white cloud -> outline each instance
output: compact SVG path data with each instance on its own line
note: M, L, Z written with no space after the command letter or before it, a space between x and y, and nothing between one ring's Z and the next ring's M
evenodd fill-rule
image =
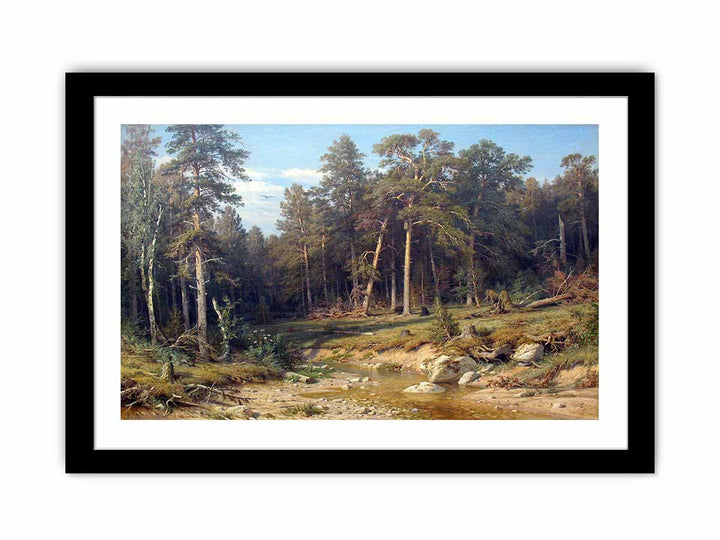
M170 162L173 158L171 155L167 154L163 156L158 158L155 158L155 167L159 167Z
M275 231L275 222L280 215L279 206L284 196L285 187L260 180L256 180L249 182L235 182L235 192L242 197L244 205L236 209L243 221L247 229L256 224L267 234Z
M291 179L302 184L312 185L317 184L322 177L321 173L312 169L290 168L279 171L278 175L283 178Z
M254 180L257 179L266 178L272 175L271 174L270 172L269 172L256 169L246 168L245 171L248 176Z

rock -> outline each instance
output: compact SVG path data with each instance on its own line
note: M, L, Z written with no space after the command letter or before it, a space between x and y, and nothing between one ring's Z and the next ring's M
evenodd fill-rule
M481 376L478 372L467 372L462 375L458 381L458 385L465 385L475 380Z
M285 373L284 378L285 380L290 382L310 384L317 381L311 377L306 376L293 372L289 371Z
M542 358L544 352L544 348L542 344L532 343L527 343L519 346L512 356L513 360L524 362L531 362L536 361Z
M362 378L360 377L351 377L353 378L348 378L347 381L353 383L357 383L362 382Z
M531 397L535 395L536 393L533 391L523 391L515 396L515 397L522 398Z
M430 382L453 382L458 380L464 374L468 372L474 372L477 367L476 362L471 358L467 356L452 358L446 355L443 355L432 360L427 360L420 365L420 369L425 373Z
M260 414L252 410L248 407L244 405L237 405L239 406L234 406L227 409L226 410L227 413L241 415L248 419L253 419L258 417Z
M400 338L407 337L411 336L412 335L410 331L406 329L400 331Z
M410 411L410 412L415 413L419 412L419 409L415 408L412 408Z
M566 406L566 404L558 402L554 402L552 406L552 409L558 409L565 408Z
M365 383L370 381L370 378L366 376L361 379L361 382Z
M428 382L421 382L403 390L404 393L438 393L445 392L445 388L436 384Z
M348 385L342 385L341 388L343 390L349 390L351 387Z
M371 412L371 409L367 407L363 407L363 408L357 410L356 412L359 414L367 414Z

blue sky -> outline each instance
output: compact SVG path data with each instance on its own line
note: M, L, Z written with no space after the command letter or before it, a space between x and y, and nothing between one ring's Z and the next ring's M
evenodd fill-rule
M491 139L508 152L531 156L534 168L526 175L551 180L561 172L560 160L569 153L598 156L598 125L342 125L328 124L298 125L285 124L280 125L229 125L225 128L237 133L250 156L245 165L252 182L237 182L236 189L246 205L237 209L247 229L256 224L267 234L276 232L275 223L279 216L279 203L282 199L284 188L296 182L306 187L316 185L321 177L317 171L321 165L320 158L336 138L347 133L366 156L365 163L368 168L376 168L380 157L372 153L372 146L387 135L399 133L416 133L423 128L431 128L440 133L442 138L454 142L456 151L466 148L482 139ZM158 162L170 160L165 150L165 144L169 139L165 125L154 125L155 135L162 137L162 144L158 152Z

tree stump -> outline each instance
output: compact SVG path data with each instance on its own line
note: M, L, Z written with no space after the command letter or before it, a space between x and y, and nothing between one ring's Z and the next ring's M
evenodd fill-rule
M421 316L425 317L430 315L430 313L427 307L423 306L422 305L421 312Z
M165 381L172 382L176 379L175 378L173 363L170 361L166 361L168 362L163 363L160 378Z
M471 324L463 328L463 329L460 336L459 337L460 339L469 338L473 338L478 336L478 334L477 330L474 325Z

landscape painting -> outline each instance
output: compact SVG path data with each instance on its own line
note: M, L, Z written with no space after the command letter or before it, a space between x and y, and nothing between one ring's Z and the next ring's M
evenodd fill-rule
M123 420L526 420L597 420L599 403L599 149L597 125L232 124L122 125L120 156L121 210L121 320L120 413Z

